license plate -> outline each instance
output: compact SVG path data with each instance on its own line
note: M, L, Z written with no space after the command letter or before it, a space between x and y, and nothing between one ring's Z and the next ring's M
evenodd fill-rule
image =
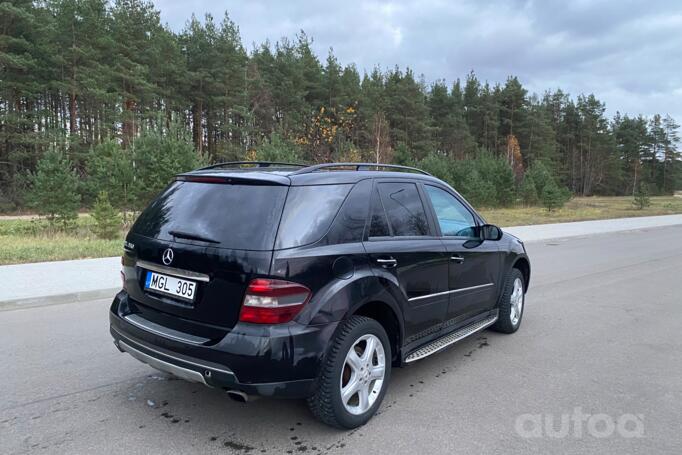
M194 282L154 272L148 271L145 282L145 289L169 295L190 301L194 301L196 290L196 283Z

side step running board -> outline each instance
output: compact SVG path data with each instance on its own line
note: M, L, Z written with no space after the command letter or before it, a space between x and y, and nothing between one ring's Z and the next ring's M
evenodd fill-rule
M497 313L487 318L468 325L454 332L448 334L422 347L411 353L406 357L405 362L410 363L436 353L457 342L473 334L482 330L496 322L498 318Z

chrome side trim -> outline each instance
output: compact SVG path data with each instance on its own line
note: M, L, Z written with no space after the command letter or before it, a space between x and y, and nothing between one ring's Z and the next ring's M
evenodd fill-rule
M138 260L136 265L142 268L183 278L200 281L206 282L210 282L210 277L205 274L181 269L170 267L165 266L141 260Z
M453 290L436 293L419 296L408 299L408 301L413 301L440 296L448 294L453 294L462 292L467 291L489 287L495 285L492 283L489 283L480 285L457 289Z
M445 291L443 292L442 292L430 294L409 298L408 301L416 301L424 299L436 297L450 294L454 292L455 291Z
M478 289L489 287L495 285L492 283L489 283L480 285L457 289L451 292L456 293L466 291L468 291Z
M499 316L496 314L483 320L472 323L456 331L437 339L429 344L418 349L407 356L404 363L410 363L436 353L457 342L469 336L482 330L495 323Z
M148 355L130 346L123 341L119 341L118 345L120 349L130 354L134 358L158 370L172 374L188 381L202 383L208 386L201 373L172 364Z
M198 345L206 343L209 339L188 334L169 328L160 325L147 320L136 314L130 314L123 317L124 320L141 329L163 337L177 341Z
M234 372L230 370L226 369L217 368L213 366L185 359L169 354L165 353L143 344L144 348L161 356L165 357L181 362L193 365L198 367L202 369L214 371L235 376ZM122 339L119 340L119 344L126 342L123 339L128 338L127 336L122 334L117 330L113 327L111 327Z

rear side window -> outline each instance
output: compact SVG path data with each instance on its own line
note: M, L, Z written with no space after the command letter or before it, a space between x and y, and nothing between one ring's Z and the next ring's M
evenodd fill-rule
M341 207L324 239L327 245L362 242L368 211L370 206L370 196L372 188L372 179L367 179L357 183L346 198Z
M277 249L291 248L316 242L325 235L353 184L341 184L337 185L321 185L290 187L277 237L276 245Z
M273 248L277 228L288 187L269 185L239 185L177 181L165 189L142 213L132 228L133 232L150 238L194 244L195 240L174 237L170 232L178 232L213 241L200 243L225 248L251 250L269 250Z
M389 183L379 183L378 186L381 198L393 236L422 236L429 235L429 228L424 208L415 183L391 182Z

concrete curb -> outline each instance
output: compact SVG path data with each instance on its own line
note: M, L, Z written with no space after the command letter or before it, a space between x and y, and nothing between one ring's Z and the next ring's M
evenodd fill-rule
M616 219L583 221L575 222L508 227L501 229L518 237L527 243L533 242L600 235L619 232L625 232L667 227L682 225L682 214L645 217L623 218Z
M119 288L106 289L63 294L38 297L25 298L2 301L0 301L0 312L5 311L45 306L79 302L93 300L109 298L113 298L121 289Z

